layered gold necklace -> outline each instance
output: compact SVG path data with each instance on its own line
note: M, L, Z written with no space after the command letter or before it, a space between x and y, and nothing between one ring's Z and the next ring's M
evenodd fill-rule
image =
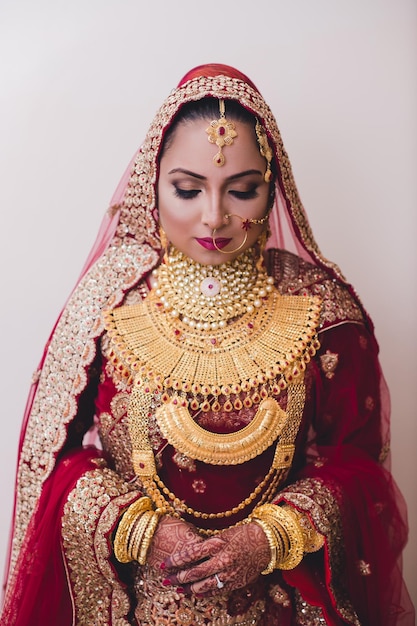
M154 413L163 437L177 450L188 457L210 464L221 465L240 464L256 457L277 441L271 468L261 485L233 510L214 514L214 518L228 516L241 510L256 499L267 500L291 465L295 440L301 420L305 398L303 375L307 364L319 346L317 336L321 303L320 298L305 296L281 296L273 285L273 280L257 267L255 254L252 248L233 261L215 267L199 265L174 249L155 274L157 283L145 300L137 304L122 306L104 314L104 323L111 340L110 359L133 385L128 416L133 450L132 459L135 472L155 502L176 514L180 511L202 518L210 516L187 507L167 489L158 476L148 433L150 415ZM252 421L244 429L226 434L217 434L201 428L195 419L200 412L231 412L256 407ZM289 386L287 410L282 410L275 398ZM155 393L158 397L159 407L154 406Z
M105 314L105 326L112 340L112 350L110 356L118 367L126 368L126 376L150 391L160 390L163 403L169 403L174 396L179 396L192 411L229 411L252 407L271 395L276 396L301 374L318 347L317 333L321 302L319 298L306 296L283 296L278 293L265 273L257 271L252 249L234 261L213 268L193 262L176 251L170 256L168 263L158 269L158 283L145 300L135 305L120 307ZM213 297L202 291L211 285L215 285ZM211 296L216 305L208 306L207 301Z

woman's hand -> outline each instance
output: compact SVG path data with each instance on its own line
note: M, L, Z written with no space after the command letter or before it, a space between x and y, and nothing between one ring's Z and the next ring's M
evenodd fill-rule
M269 544L263 529L257 524L252 522L226 529L217 535L201 542L195 542L184 550L172 553L165 562L167 574L167 580L173 585L182 588L185 593L194 593L198 594L215 593L223 589L230 591L244 586L255 581L263 570L267 567L271 557Z
M202 543L203 539L198 534L196 529L190 524L180 519L166 515L160 519L149 549L146 562L153 567L158 568L170 558L174 554L180 553L187 554L196 546Z

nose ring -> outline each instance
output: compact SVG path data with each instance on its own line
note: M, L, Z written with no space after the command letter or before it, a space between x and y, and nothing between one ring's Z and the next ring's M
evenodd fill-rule
M231 217L236 217L241 220L242 224L242 228L244 231L244 236L243 240L239 246L232 250L224 251L218 247L215 240L215 236L217 229L213 229L212 233L212 237L213 245L215 249L223 254L232 254L242 249L246 242L248 237L248 231L250 227L250 222L258 223L258 221L252 220L245 220L240 216L236 214L225 214L224 218L228 224Z
M217 230L215 227L212 232L212 241L215 248L215 249L223 254L232 254L238 251L244 246L246 242L248 237L248 233L245 229L243 241L241 243L238 247L232 250L230 250L224 251L219 248L216 243L215 236Z

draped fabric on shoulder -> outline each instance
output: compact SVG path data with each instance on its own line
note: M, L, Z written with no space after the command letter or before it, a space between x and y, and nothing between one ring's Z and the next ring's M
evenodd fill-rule
M134 566L117 564L112 552L112 537L121 513L141 495L132 482L131 449L126 418L129 391L107 358L102 313L130 300L143 298L148 291L146 277L160 263L161 249L157 219L156 188L160 149L166 132L183 104L208 97L237 100L264 125L277 165L275 198L270 217L271 236L267 244L266 266L280 294L319 296L323 302L319 331L320 349L306 371L306 405L297 439L293 465L287 479L273 500L296 508L325 539L324 549L306 555L298 567L284 574L276 571L265 577L253 588L254 599L265 596L263 614L256 623L272 625L351 624L366 626L412 626L413 612L401 575L399 557L407 539L405 506L389 472L389 396L378 362L378 348L370 319L352 286L347 283L339 268L323 256L315 241L295 185L290 164L274 116L253 83L234 68L213 64L198 67L188 73L161 106L138 153L134 156L113 197L96 242L81 275L50 336L29 395L20 442L13 525L1 626L96 624L117 625L139 624L133 582L138 577ZM105 452L82 445L85 434L98 428ZM266 464L266 457L247 464L248 480ZM237 467L230 474L231 483L243 484ZM206 480L222 480L215 473ZM244 601L236 596L234 606Z

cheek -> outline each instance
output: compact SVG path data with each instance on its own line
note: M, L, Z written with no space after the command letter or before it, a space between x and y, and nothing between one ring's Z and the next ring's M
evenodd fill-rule
M164 229L164 230L171 229L184 229L184 227L190 220L190 213L184 206L184 201L176 197L170 189L169 193L166 189L161 189L158 198L158 204L159 220Z

